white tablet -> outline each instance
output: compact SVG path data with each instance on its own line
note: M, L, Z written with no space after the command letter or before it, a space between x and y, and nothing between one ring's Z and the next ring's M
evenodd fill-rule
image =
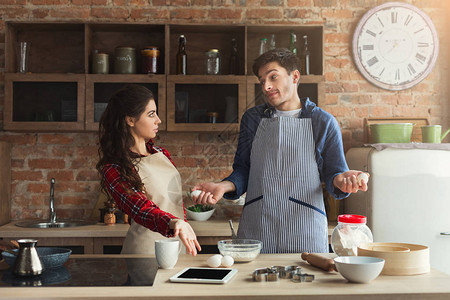
M192 267L188 267L179 272L173 276L169 280L172 282L197 283L215 283L222 284L226 283L237 273L237 269L223 268L210 268Z

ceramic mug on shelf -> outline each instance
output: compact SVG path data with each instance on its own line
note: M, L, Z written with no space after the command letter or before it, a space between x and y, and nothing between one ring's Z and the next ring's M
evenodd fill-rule
M179 254L181 250L180 241L176 239L168 239L164 240L155 240L155 254L158 265L163 269L171 269L177 264Z

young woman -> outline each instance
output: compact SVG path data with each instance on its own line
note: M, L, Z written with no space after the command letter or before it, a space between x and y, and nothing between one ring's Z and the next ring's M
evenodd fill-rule
M180 174L174 166L169 154L165 149L155 146L152 140L158 132L158 126L161 122L157 114L156 104L152 92L143 86L135 85L129 85L115 93L111 98L105 111L100 119L99 140L99 161L96 166L102 177L101 184L103 191L116 202L118 208L131 217L131 225L123 245L122 253L154 254L154 240L169 238L179 238L186 248L187 252L195 256L201 248L191 227L185 220L185 212L182 197L182 191Z

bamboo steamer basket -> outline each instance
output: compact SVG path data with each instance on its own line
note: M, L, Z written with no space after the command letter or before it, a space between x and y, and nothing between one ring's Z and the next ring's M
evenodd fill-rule
M358 247L358 256L368 256L381 258L385 259L385 265L381 274L386 275L414 275L427 273L430 271L429 254L429 247L422 245L402 243L367 243L369 244L362 245Z

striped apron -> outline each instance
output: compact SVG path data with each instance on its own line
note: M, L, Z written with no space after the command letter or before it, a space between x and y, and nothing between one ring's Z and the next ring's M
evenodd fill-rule
M251 150L249 178L246 200L240 222L238 233L238 238L248 238L263 241L262 253L298 253L305 252L328 253L327 223L320 177L315 157L315 148L311 118L274 117L262 119L257 129Z

